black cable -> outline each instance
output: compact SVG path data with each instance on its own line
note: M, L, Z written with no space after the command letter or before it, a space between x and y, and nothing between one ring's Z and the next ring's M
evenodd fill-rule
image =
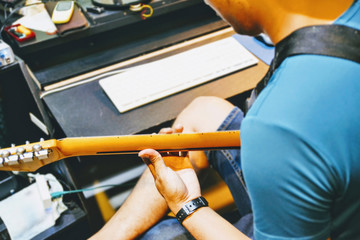
M2 38L2 33L6 25L8 20L12 17L13 14L20 10L23 6L19 6L21 7L14 8L16 9L9 13L9 14L4 20L3 24L0 30L0 38Z

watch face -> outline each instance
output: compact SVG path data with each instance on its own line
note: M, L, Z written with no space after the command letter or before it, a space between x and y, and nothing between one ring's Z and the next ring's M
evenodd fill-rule
M56 10L59 11L66 11L70 9L71 9L72 3L71 1L62 1L64 2L59 2L57 5Z

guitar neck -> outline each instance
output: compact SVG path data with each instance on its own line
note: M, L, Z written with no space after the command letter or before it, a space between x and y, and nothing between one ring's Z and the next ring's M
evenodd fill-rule
M78 138L66 138L57 141L57 146L64 156L70 157L71 156L98 155L117 154L132 154L148 148L154 149L160 152L185 151L206 150L211 150L229 148L240 148L240 131L224 131L222 132L194 133L188 134L184 133L180 134L133 135L125 136L90 137Z
M111 136L95 137L63 138L58 140L54 139L3 149L0 152L0 170L9 171L34 171L43 166L62 159L77 156L105 155L126 154L135 154L142 150L149 148L162 152L190 151L205 150L231 149L240 147L240 131L220 131L218 132L196 133L164 134L144 135Z

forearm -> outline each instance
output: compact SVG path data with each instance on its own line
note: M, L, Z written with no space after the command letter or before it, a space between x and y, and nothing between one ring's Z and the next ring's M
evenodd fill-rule
M166 203L155 187L153 179L148 169L147 169L141 177L130 195L121 207L99 232L91 238L92 240L99 239L134 239L143 233L157 222L169 211Z
M155 180L155 185L165 198L168 205L173 213L177 214L184 205L188 203L190 209L198 206L202 202L190 202L196 199L201 195L200 186L193 168L186 168L176 171L177 172L166 166L163 159L159 153L152 149L147 149L140 152L139 155L148 166ZM231 224L219 215L209 207L201 207L184 219L183 226L197 239L215 239L239 239L248 240L249 238L243 234ZM182 161L189 161L189 158L183 158ZM207 204L203 200L202 205Z
M183 221L183 225L195 238L199 240L203 239L210 240L225 239L229 240L233 239L240 240L250 240L246 235L242 233L231 224L219 215L213 210L209 207L202 207L188 217Z

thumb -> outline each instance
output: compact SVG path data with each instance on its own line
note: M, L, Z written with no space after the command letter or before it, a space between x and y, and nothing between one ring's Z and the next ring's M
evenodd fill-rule
M167 168L162 157L159 152L156 151L152 149L147 149L140 151L138 155L147 165L151 172L155 180L158 172L158 175L161 175L161 171L162 172L166 171Z

